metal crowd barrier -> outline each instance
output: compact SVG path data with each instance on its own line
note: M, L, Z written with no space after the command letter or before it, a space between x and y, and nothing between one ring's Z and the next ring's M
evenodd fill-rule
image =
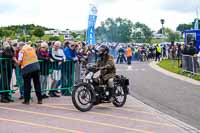
M73 86L74 86L75 78L75 66L74 62L70 61L63 62L62 64L59 64L59 62L55 62L39 61L40 65L40 77L42 93L44 93L48 91L54 91L61 90L62 94L71 95Z
M12 60L10 59L4 58L0 58L0 94L3 95L8 95L12 98L13 96L13 92L16 90L13 90L12 74L13 71L12 66Z
M71 95L75 80L75 66L74 62L70 61L62 62L64 63L60 64L57 62L43 61L39 61L40 65L40 79L42 92L43 94L47 92L48 91L54 91L61 90L62 94ZM12 79L13 70L12 63L12 59L0 58L0 93L1 95L5 94L9 94L12 98L13 96L13 94L16 90L13 89L13 83L15 80L18 81L21 73L18 73L15 77L18 79ZM23 82L16 82L20 90L21 85L22 86ZM23 80L23 78L20 79ZM31 91L34 92L34 91L35 90ZM16 67L16 69L15 72L17 69Z
M190 72L190 73L200 75L200 57L187 55L182 55L182 67L183 71Z

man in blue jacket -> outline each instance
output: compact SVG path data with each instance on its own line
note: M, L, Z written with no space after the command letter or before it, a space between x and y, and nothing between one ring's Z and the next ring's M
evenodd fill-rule
M65 48L64 52L67 60L72 61L77 61L78 60L77 55L76 48L75 50L76 45L72 43L71 44L70 42L69 47Z
M66 60L70 61L69 65L66 66L70 66L66 68L67 79L68 83L67 81L67 87L69 87L73 86L73 82L71 81L73 81L73 77L72 74L73 76L72 69L73 71L72 67L73 69L73 63L71 62L75 62L78 61L77 53L76 49L76 45L74 43L70 42L70 44L64 49L64 53L66 57ZM70 95L71 93L72 92L64 91L63 89L62 94L63 95Z

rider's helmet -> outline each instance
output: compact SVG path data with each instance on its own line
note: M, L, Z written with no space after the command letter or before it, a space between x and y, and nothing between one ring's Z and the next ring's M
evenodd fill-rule
M104 45L101 45L98 49L98 53L100 57L103 57L109 54L109 50L108 46Z

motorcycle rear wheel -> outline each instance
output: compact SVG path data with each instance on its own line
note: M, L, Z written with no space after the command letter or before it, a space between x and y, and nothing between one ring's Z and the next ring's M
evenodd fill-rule
M122 86L118 86L115 91L115 94L113 102L112 102L115 107L123 107L125 105L127 97L127 95L124 91L123 87Z

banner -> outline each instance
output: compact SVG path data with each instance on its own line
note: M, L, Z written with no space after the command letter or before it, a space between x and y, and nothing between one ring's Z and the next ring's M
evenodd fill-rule
M93 4L90 5L90 10L88 22L88 27L86 35L86 43L92 45L96 44L95 33L95 26L97 18L97 9L95 5Z
M198 20L199 22L198 18L196 19L195 20L194 29L197 30L199 29L199 24Z

